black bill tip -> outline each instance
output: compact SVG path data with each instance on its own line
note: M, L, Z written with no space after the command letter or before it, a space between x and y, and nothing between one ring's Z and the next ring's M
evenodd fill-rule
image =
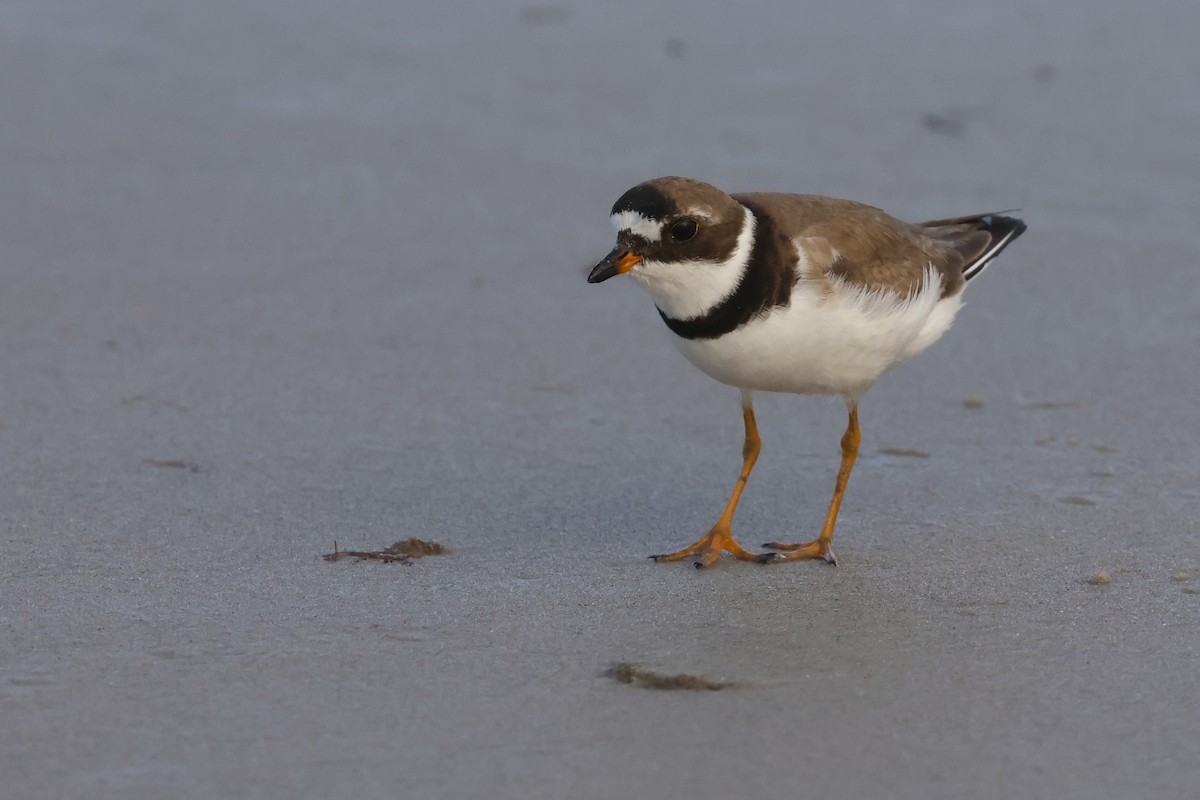
M635 254L629 249L622 247L616 247L599 263L592 269L587 278L587 283L599 283L626 272L642 261L642 257Z

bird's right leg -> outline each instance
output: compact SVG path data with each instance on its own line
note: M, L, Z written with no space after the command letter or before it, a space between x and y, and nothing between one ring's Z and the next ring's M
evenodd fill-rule
M861 440L861 431L858 418L857 404L852 402L849 407L847 428L841 441L842 458L825 522L817 540L801 544L767 543L763 546L780 552L762 557L762 563L771 563L778 561L809 559L819 559L836 566L837 560L831 549L831 542L840 508L851 473L857 457Z

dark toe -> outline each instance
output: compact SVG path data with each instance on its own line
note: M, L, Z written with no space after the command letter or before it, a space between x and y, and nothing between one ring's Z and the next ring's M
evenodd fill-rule
M755 558L755 562L761 564L768 564L783 558L780 554L771 552L773 553L764 553L759 555Z

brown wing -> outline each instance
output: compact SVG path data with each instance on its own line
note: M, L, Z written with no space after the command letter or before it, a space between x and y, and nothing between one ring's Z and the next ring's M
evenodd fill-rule
M931 265L941 274L943 295L955 294L962 286L963 257L953 246L934 240L916 227L896 219L876 208L851 201L812 195L755 194L733 196L770 209L782 232L804 249L809 261L809 274L801 274L801 279L818 280L830 277L871 290L887 290L905 298L919 289L927 268Z
M930 266L940 274L943 297L955 294L962 288L963 257L956 249L931 240L904 223L872 209L871 213L851 214L826 224L813 227L808 235L824 237L840 256L829 268L829 273L850 284L859 285L871 291L888 290L901 297L908 297L919 290Z
M757 193L733 196L737 201L769 210L781 233L804 248L809 261L809 274L800 274L800 279L819 280L829 276L871 290L887 290L905 298L918 290L930 265L941 275L943 296L953 295L1025 229L1023 221L998 214L975 215L912 225L891 217L882 210L852 201L813 195Z

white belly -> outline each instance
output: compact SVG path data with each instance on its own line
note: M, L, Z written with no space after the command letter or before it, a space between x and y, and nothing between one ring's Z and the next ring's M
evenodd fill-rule
M744 389L809 394L837 394L858 398L882 373L928 347L948 329L962 304L961 295L941 299L939 281L926 279L922 291L902 302L889 294L868 295L840 288L833 296L823 297L798 286L791 303L716 339L687 339L673 337L685 357L713 379Z

